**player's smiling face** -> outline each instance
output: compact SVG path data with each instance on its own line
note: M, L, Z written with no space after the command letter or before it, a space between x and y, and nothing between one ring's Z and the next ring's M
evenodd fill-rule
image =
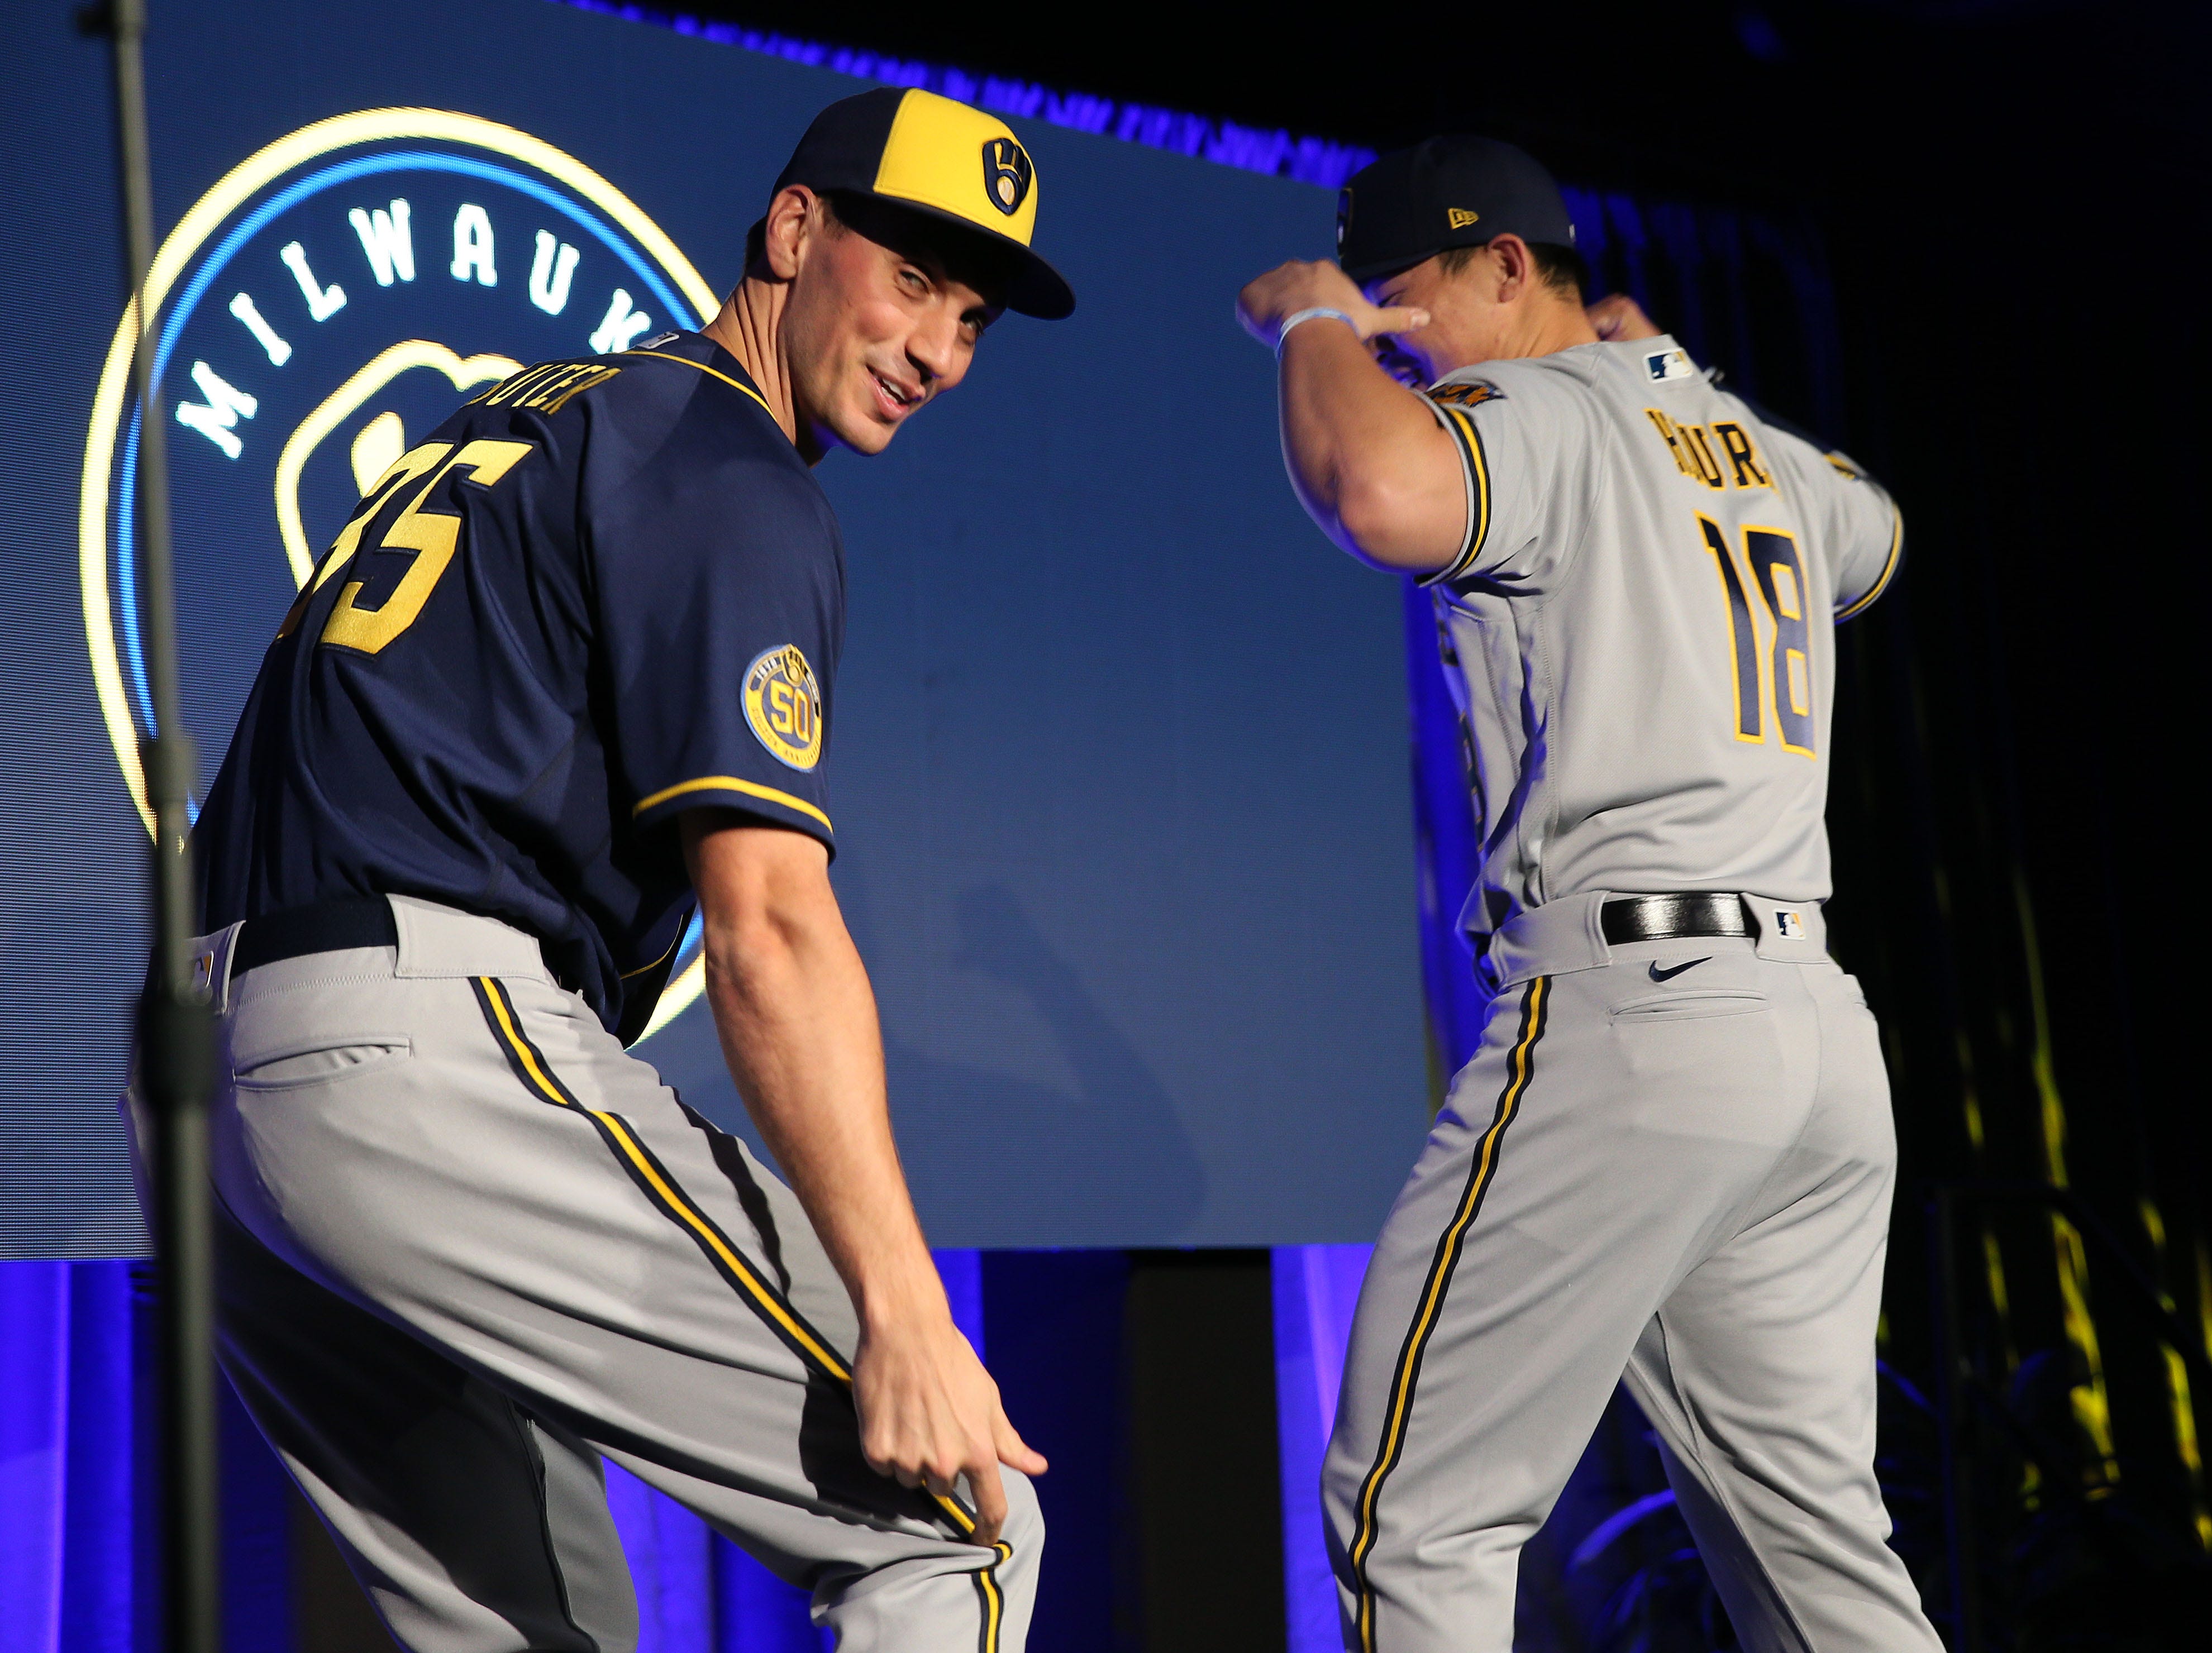
M884 240L835 221L809 236L802 270L793 282L784 325L795 415L820 448L835 443L863 453L880 453L913 413L963 379L982 333L1003 307L984 288L995 284L943 235L848 209Z

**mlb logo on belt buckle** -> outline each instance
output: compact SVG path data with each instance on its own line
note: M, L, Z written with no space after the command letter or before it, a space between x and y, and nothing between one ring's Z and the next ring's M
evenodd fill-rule
M1789 939L1804 939L1807 933L1802 911L1784 909L1774 910L1775 933L1778 938Z

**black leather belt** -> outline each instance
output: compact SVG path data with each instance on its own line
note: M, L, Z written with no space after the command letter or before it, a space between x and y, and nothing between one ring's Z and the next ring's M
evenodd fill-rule
M381 896L337 898L252 918L241 926L234 945L229 973L234 979L259 966L325 951L398 945L397 928L390 903Z
M1601 909L1602 936L1608 944L1699 937L1751 937L1756 933L1747 905L1740 896L1730 893L1674 893L1626 896L1607 901Z

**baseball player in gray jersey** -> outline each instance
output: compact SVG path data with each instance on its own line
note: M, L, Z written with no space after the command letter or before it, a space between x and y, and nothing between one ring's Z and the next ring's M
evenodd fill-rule
M1547 1516L1621 1376L1658 1431L1670 1482L1745 1646L1812 1653L1938 1649L1898 1557L1875 1475L1875 1331L1896 1151L1876 1028L1856 983L1826 955L1821 904L1831 891L1823 822L1837 622L1864 609L1895 571L1902 532L1893 504L1856 465L1760 416L1620 301L1585 312L1571 222L1550 176L1510 145L1455 137L1383 157L1353 179L1342 200L1336 265L1286 264L1243 289L1241 318L1280 355L1280 418L1289 473L1310 514L1343 548L1376 567L1413 574L1434 594L1443 651L1465 723L1484 861L1463 917L1494 998L1480 1052L1460 1074L1378 1242L1359 1301L1323 1486L1351 1646L1363 1653L1504 1653L1512 1644L1517 1553Z

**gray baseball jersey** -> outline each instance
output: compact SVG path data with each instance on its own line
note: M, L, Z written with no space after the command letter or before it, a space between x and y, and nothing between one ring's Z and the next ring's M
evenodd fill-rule
M1449 677L1465 724L1486 856L1464 921L1478 935L1492 932L1514 912L1580 891L1753 890L1794 902L1818 902L1831 893L1824 817L1834 661L1831 625L1871 603L1898 566L1902 523L1889 497L1851 463L1770 422L1663 337L1484 364L1446 376L1427 395L1460 448L1467 480L1468 529L1460 556L1433 579Z

